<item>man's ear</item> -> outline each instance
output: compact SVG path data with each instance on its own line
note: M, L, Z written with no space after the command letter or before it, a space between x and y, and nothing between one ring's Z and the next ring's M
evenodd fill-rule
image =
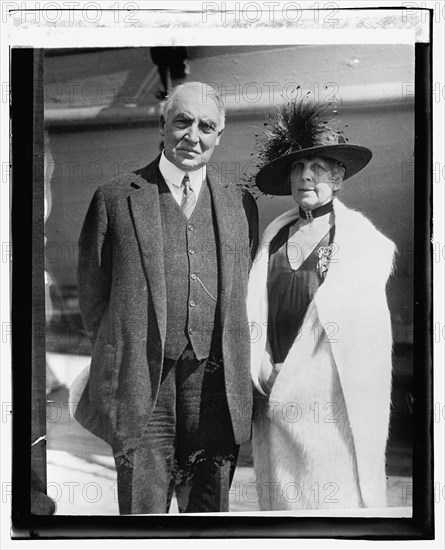
M222 134L224 130L224 128L222 129L218 132L218 135L216 139L215 145L219 145Z
M165 119L164 115L162 115L160 116L159 125L159 131L161 136L164 136L165 134Z

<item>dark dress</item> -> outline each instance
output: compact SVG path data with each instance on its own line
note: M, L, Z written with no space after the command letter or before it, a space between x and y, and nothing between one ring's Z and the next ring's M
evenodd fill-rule
M318 257L318 249L322 246L328 246L333 242L335 226L330 229L296 271L291 267L288 257L288 243L289 233L294 221L281 229L271 242L269 253L268 279L267 284L269 309L268 310L268 339L271 347L273 363L283 363L300 330L311 300L324 279L317 269Z

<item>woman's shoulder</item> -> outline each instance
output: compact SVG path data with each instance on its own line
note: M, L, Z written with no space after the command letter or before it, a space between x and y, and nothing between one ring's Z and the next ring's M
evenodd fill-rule
M357 257L362 257L361 250L366 256L368 262L374 265L388 266L388 271L392 273L394 258L397 251L395 243L376 227L372 221L362 213L346 206L337 200L335 204L336 226L337 226L336 237L340 234L344 236L346 234L349 242L353 246L357 253ZM339 236L338 240L343 238ZM338 242L340 247L342 243ZM372 251L371 255L368 251Z
M381 242L389 247L395 247L395 244L383 232L378 229L370 219L361 212L346 206L337 199L334 204L336 219L336 224L343 222L353 225L354 229L357 229L356 236L359 238L372 238L380 240Z
M289 239L290 232L290 228L295 224L295 221L291 221L280 229L278 231L275 235L271 240L269 250L269 256L276 254L279 250L284 248L286 244Z
M262 238L262 243L269 245L273 238L285 227L293 223L297 219L298 215L298 207L296 207L283 213L277 217L267 226L263 233Z

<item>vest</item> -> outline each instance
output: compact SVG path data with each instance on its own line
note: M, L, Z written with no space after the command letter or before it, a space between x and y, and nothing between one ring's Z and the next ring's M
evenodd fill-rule
M165 276L167 296L167 324L164 356L176 361L190 342L197 358L201 360L209 357L213 338L217 343L220 339L219 318L217 305L218 297L218 263L216 235L217 231L212 210L211 196L207 183L203 183L194 211L188 221L165 183L160 177L159 192L163 237Z

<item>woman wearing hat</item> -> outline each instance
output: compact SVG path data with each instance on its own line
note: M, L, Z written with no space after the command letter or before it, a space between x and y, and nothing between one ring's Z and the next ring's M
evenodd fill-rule
M260 155L264 163L256 177L256 185L264 194L293 196L296 206L273 221L266 230L251 271L248 298L252 346L252 376L257 395L253 427L253 452L260 506L262 510L379 507L386 506L385 451L389 425L391 382L391 327L385 289L392 268L395 246L361 214L346 207L337 197L344 181L365 167L373 154L365 147L347 144L342 133L329 127L320 108L309 102L295 102L283 107L269 125Z

